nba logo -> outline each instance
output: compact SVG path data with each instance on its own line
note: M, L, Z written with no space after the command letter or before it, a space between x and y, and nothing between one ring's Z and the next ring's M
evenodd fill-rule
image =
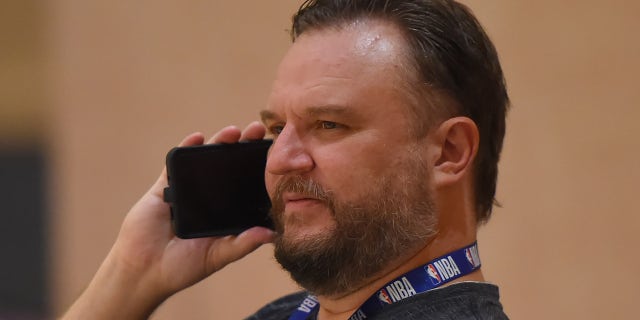
M430 264L425 267L425 268L433 285L437 285L441 283L443 281L442 280L436 269L433 265L434 264Z
M480 266L480 259L478 255L477 246L473 246L466 249L465 250L465 256L467 260L473 268L476 268Z
M471 265L473 267L477 266L472 255L472 253L470 249L468 248L466 249L465 250L465 255L468 261Z
M381 302L383 302L387 304L391 304L392 303L391 299L385 289L383 289L379 291L378 298Z

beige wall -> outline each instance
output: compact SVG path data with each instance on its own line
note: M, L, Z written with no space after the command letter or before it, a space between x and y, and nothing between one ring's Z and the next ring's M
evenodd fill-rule
M514 319L620 319L633 317L633 304L640 295L640 260L636 255L640 225L636 181L640 180L639 106L640 94L635 76L640 73L640 45L637 40L639 3L633 1L555 1L467 0L491 34L501 55L513 102L502 165L498 194L503 206L479 235L486 277L501 286L505 308ZM289 44L285 28L299 1L99 1L59 0L48 2L49 93L52 104L49 140L53 157L51 188L54 194L52 295L56 314L67 307L89 281L114 240L124 214L159 173L167 150L192 130L211 133L228 124L244 125L256 118L256 112L263 106L275 66ZM272 260L270 248L266 247L208 279L172 298L156 312L155 319L238 319L269 300L296 288Z
M34 0L23 0L19 1L0 1L0 148L27 148L39 143L41 137L46 131L45 119L46 115L43 74L43 46L42 39L43 11Z

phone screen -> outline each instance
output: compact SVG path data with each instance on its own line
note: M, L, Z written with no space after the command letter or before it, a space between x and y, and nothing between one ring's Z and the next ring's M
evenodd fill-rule
M237 234L254 226L261 226L272 228L269 212L271 206L264 182L264 174L267 152L272 140L261 140L259 141L243 142L232 144L219 144L174 148L167 155L167 167L169 187L165 188L165 201L170 203L172 222L176 236L183 238L189 238Z

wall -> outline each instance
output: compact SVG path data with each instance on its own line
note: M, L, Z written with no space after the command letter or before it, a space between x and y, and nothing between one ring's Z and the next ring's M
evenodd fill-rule
M487 23L500 51L513 101L501 170L498 195L504 206L481 234L482 248L489 277L500 282L506 308L517 319L630 319L640 292L639 259L633 247L639 243L640 222L636 183L640 178L640 128L637 123L640 118L640 92L635 78L640 71L640 45L634 35L640 24L634 13L639 12L640 3L629 1L534 1L475 1L470 3Z
M0 294L0 319L38 319L47 313L48 302L45 294L48 290L48 250L46 189L47 151L43 139L47 128L44 120L47 113L43 75L43 12L35 0L0 1L0 212L3 220L0 226Z
M633 273L640 268L640 260L634 255L640 223L635 184L640 177L638 89L635 77L640 70L640 45L635 39L640 22L636 17L640 4L629 1L542 1L466 0L492 36L501 56L513 102L502 162L498 196L504 207L497 209L491 222L481 230L480 244L486 277L501 286L505 309L515 319L561 318L570 319L631 318L634 300L640 295L640 278ZM160 172L166 151L192 130L211 133L228 124L244 125L257 117L257 112L264 104L276 65L289 44L285 28L299 1L255 2L81 1L48 1L49 95L52 105L48 140L53 157L50 187L54 196L52 293L55 314L61 313L85 287L111 246L124 214ZM169 300L156 313L154 319L238 319L271 299L297 288L271 259L271 249L266 247Z
M191 1L187 6L184 2L78 1L56 1L50 3L51 91L54 105L53 130L50 141L54 154L54 168L50 186L55 193L53 296L55 313L59 314L81 293L113 243L122 220L129 208L156 178L163 166L165 153L190 132L199 131L210 134L229 124L243 126L256 118L266 99L274 69L288 45L288 36L285 30L289 16L295 6L292 2L281 2L276 8L267 2L229 2ZM234 319L247 314L275 296L296 289L271 258L270 248L265 247L206 281L174 297L157 312L157 319L203 319L207 318Z

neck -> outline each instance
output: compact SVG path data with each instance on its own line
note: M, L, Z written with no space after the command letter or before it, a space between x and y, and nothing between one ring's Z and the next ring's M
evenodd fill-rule
M401 258L374 277L365 285L353 292L341 295L325 296L318 296L320 307L318 319L325 320L342 320L347 319L372 295L387 283L414 269L419 267L436 258L461 248L475 241L475 235L472 237L457 237L456 241L451 241L451 237L456 238L455 235L439 233L435 238L412 254ZM444 284L442 287L461 282L468 281L484 281L482 273L479 269L471 273Z

